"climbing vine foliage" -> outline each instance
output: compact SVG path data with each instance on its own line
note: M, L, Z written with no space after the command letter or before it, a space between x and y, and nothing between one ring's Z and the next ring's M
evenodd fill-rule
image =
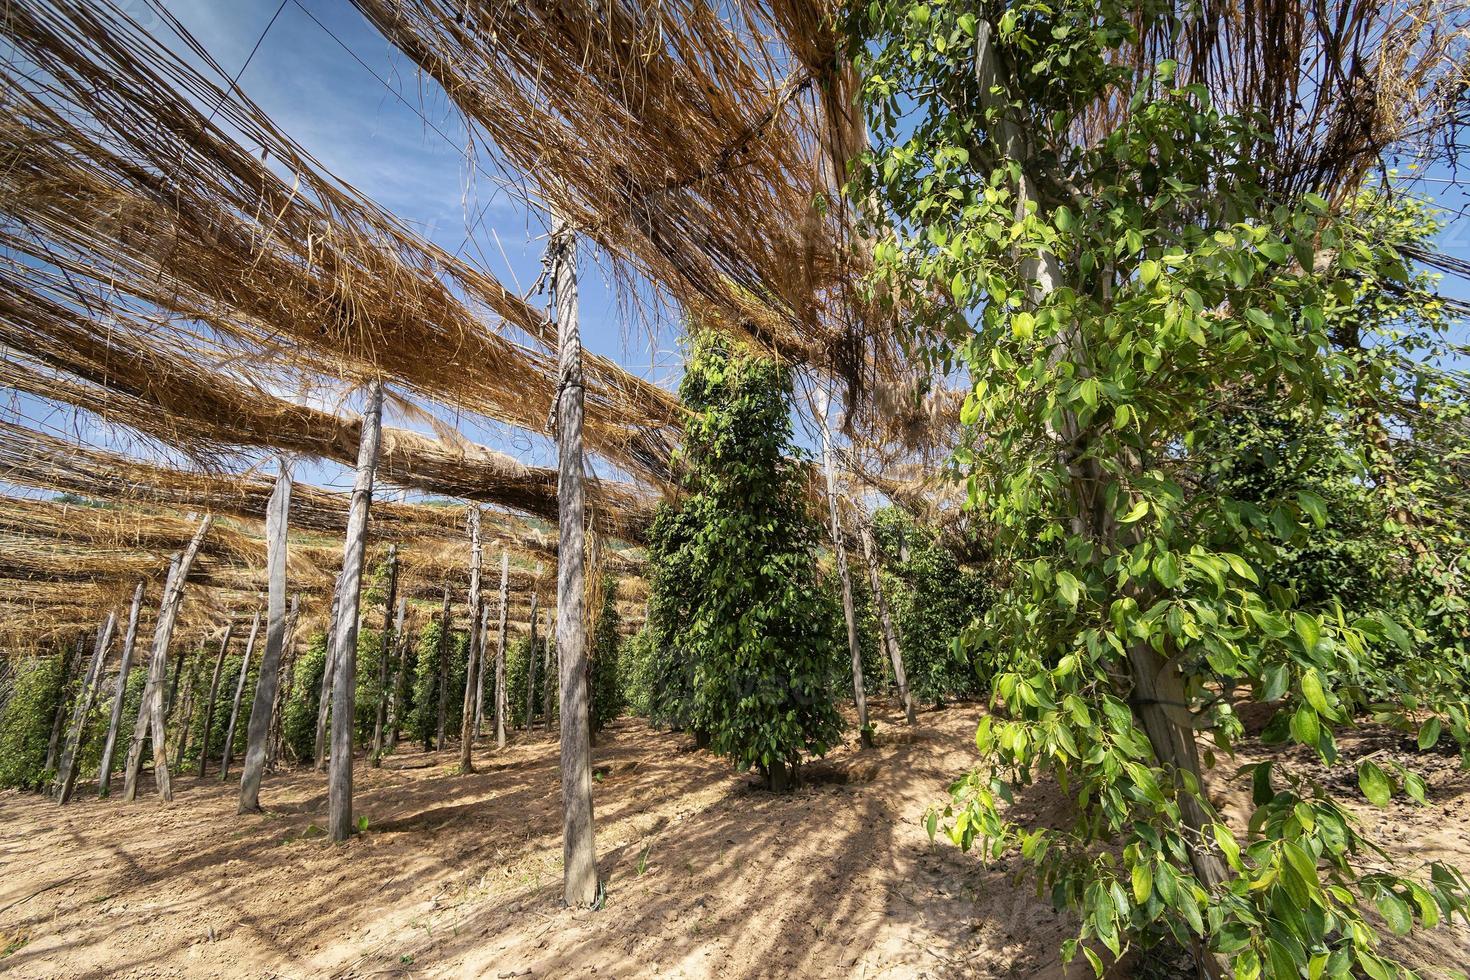
M1356 768L1361 797L1339 800L1328 789L1341 731L1368 717L1400 728L1428 749L1442 737L1467 744L1464 608L1425 597L1464 593L1464 538L1442 514L1463 514L1463 433L1429 454L1395 446L1383 433L1409 390L1426 433L1464 415L1463 378L1441 364L1443 312L1399 251L1434 232L1426 212L1366 187L1278 195L1257 119L1225 113L1172 61L1141 67L1119 53L1140 23L1174 16L1167 6L1062 1L997 4L873 0L851 6L848 22L876 148L854 176L853 197L876 221L875 298L901 313L911 350L938 375L964 369L970 386L953 467L997 534L998 565L1012 571L965 642L996 656L993 709L976 732L982 766L954 787L952 805L930 815L929 829L997 857L1018 850L1059 904L1079 911L1082 933L1063 950L1103 971L1104 957L1172 935L1213 975L1289 977L1413 975L1383 947L1380 934L1433 926L1466 909L1466 879L1443 863L1393 868L1363 835L1353 809L1426 794L1411 766L1364 759ZM1372 596L1305 588L1300 560L1369 511ZM1264 446L1241 437L1246 410L1278 436L1287 428L1313 434L1311 464L1276 480L1239 480ZM1058 826L1026 827L1006 815L1013 793L1047 770L1077 804L1075 818ZM1263 706L1273 761L1227 764L1255 706ZM1244 798L1246 820L1227 821L1215 801L1232 793ZM1268 451L1272 467L1295 456Z

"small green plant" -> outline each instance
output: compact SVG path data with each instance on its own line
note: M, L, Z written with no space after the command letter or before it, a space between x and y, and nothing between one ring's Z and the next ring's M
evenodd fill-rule
M369 826L369 818L365 815L359 815L355 820L355 825L358 833L366 833Z
M415 959L414 954L410 953L405 953L400 956L399 959L400 964L405 965L411 965Z
M640 877L648 870L648 860L651 849L652 842L649 842L643 849L635 866L635 875Z

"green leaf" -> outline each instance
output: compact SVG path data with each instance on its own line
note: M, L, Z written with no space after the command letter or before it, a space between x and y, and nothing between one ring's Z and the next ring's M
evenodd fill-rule
M1236 575L1259 586L1259 580L1254 570L1244 559L1237 555L1228 552L1221 555Z
M1298 491L1297 498L1298 502L1302 509L1310 515L1319 529L1325 527L1327 522L1327 511L1325 501L1316 494L1306 490Z
M1121 523L1126 524L1133 523L1143 518L1147 513L1149 509L1149 503L1145 500L1138 500L1121 520Z
M1384 890L1376 897L1375 904L1385 921L1396 935L1405 935L1412 930L1413 922L1412 913L1407 903L1389 891Z
M1159 272L1159 264L1155 261L1146 259L1141 262L1139 267L1140 281L1146 285L1150 284L1158 278Z
M1077 578L1069 572L1064 570L1058 572L1056 576L1056 582L1062 598L1068 606L1075 609L1082 590L1081 584Z
M1149 866L1141 862L1134 865L1131 872L1131 882L1134 899L1139 906L1145 904L1152 892L1153 877Z
M1315 668L1308 668L1304 673L1301 681L1302 693L1309 705L1322 715L1332 717L1334 713L1328 702L1318 674Z
M1165 552L1153 558L1152 565L1154 575L1158 582L1166 588L1172 589L1177 587L1181 580L1181 573L1179 560L1177 556L1171 552Z
M1421 750L1427 750L1431 748L1438 742L1441 731L1441 723L1438 717L1431 717L1422 724L1418 733L1418 745Z
M1292 716L1290 724L1292 735L1301 744L1315 748L1320 738L1320 723L1317 713L1310 705L1301 704Z
M1392 795L1392 785L1387 775L1372 761L1364 761L1358 767L1359 785L1366 798L1376 806L1383 807L1387 805Z

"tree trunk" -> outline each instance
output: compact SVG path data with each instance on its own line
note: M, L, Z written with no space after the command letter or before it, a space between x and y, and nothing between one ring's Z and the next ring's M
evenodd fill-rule
M71 797L77 774L77 765L85 731L87 717L90 713L99 687L107 649L110 644L117 618L116 610L111 610L104 625L99 630L90 667L83 682L83 687L74 712L66 744L61 756L58 774L58 803L65 804Z
M332 696L337 660L335 641L341 606L341 573L335 581L328 626L326 659L319 698L314 747L315 768L320 771L325 768L327 748L327 723L332 702Z
M506 744L506 734L508 699L506 688L506 660L509 571L508 551L502 548L501 565L501 581L499 597L499 616L497 650L495 665L495 721L497 749L504 749Z
M274 773L280 754L284 717L294 686L294 670L297 659L294 648L295 625L298 612L299 595L293 595L286 621L280 676L267 742L266 770Z
M288 461L282 456L266 516L267 562L267 624L266 639L247 728L247 741L237 813L258 812L260 784L265 770L269 735L280 683L280 668L285 644L289 516L292 487L292 477Z
M148 680L140 706L125 772L125 801L135 801L144 738L151 736L154 754L155 778L160 798L167 802L173 799L168 765L163 706L164 687L167 676L167 651L180 608L187 578L213 520L212 515L206 513L185 551L174 556L165 584L150 657Z
M538 595L533 591L531 599L530 622L530 634L527 649L527 684L525 718L525 728L528 733L531 729L533 724L535 703L534 699L536 666L537 620Z
M109 796L112 765L124 708L126 690L138 629L145 581L140 579L135 589L130 608L128 624L124 639L116 688L99 771L99 797Z
M450 592L446 581L444 593L439 640L437 648L437 722L435 744L435 751L443 751L445 741L449 649L452 624Z
M558 323L560 374L556 410L559 473L558 486L559 546L557 608L557 649L560 662L561 774L564 821L564 903L570 907L587 906L596 900L598 887L593 826L593 805L587 681L587 646L585 610L585 520L583 438L584 395L578 313L576 244L567 225L558 220L551 239L550 281Z
M206 774L212 730L213 712L217 699L223 664L232 635L234 624L232 619L227 624L219 649L211 680L208 698L206 704L203 725L204 732L197 773L199 778L203 778Z
M398 601L396 620L394 626L394 647L398 660L390 701L390 710L387 718L386 751L391 754L397 746L401 710L404 694L408 645L405 630L407 598L402 596Z
M872 527L865 522L860 529L865 561L868 568L870 583L882 630L884 644L888 652L895 682L908 725L916 724L916 716L906 678L898 635L890 613L882 585Z
M838 576L840 581L851 661L855 704L858 717L861 746L869 749L873 744L866 703L861 657L851 583L839 513L830 435L825 417L826 407L824 403L819 424L822 441L823 462L830 516L830 528Z
M261 614L258 610L254 615L252 627L243 656L222 752L220 780L224 781L228 776L233 754L233 738L236 727L249 667L258 636L261 619Z
M329 828L332 839L337 842L345 841L353 831L352 799L353 783L353 731L355 723L356 657L361 579L372 494L380 444L383 391L380 380L370 382L368 405L362 420L358 459L344 547L340 612L335 645L338 652L338 669L334 684L329 802Z
M397 574L397 550L396 545L390 545L388 559L388 587L384 602L383 625L380 647L379 680L374 732L370 763L374 768L379 767L383 748L384 731L390 694L388 686L390 676L389 667L390 655L395 646L392 619L396 600Z
M481 538L480 513L478 507L471 507L469 512L470 556L470 578L468 602L470 611L470 624L465 687L461 725L460 770L464 773L474 773L472 753L475 730L475 699L476 677L479 667L481 592Z
M67 709L72 700L70 691L79 670L86 637L85 633L79 636L69 656L63 658L61 683L53 716L53 722L44 769L52 772L57 768L59 754L62 747L62 735L65 730L67 718Z

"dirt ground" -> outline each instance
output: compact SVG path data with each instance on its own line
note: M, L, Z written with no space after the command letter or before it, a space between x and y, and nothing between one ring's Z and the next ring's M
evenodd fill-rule
M523 735L501 754L484 745L474 754L479 773L456 776L457 752L402 751L379 769L357 768L357 812L368 819L367 831L341 847L320 838L326 814L325 777L305 770L268 778L263 816L235 816L236 783L176 776L174 805L95 800L83 790L66 809L32 795L0 793L0 974L16 977L561 977L1063 977L1057 947L1075 928L1024 884L1012 884L1015 865L985 866L945 844L931 845L920 823L926 809L972 761L976 705L924 713L913 730L880 701L878 749L862 754L851 741L808 770L808 784L791 796L767 795L680 735L652 731L635 719L616 722L595 752L597 841L607 906L598 912L559 909L561 854L557 746L548 734ZM1404 850L1441 852L1470 867L1470 782L1451 765L1430 774L1430 807L1388 810L1381 832ZM1044 820L1067 804L1054 789L1041 785L1015 804ZM1465 933L1443 933L1434 959L1470 950ZM1080 960L1065 976L1091 975Z

